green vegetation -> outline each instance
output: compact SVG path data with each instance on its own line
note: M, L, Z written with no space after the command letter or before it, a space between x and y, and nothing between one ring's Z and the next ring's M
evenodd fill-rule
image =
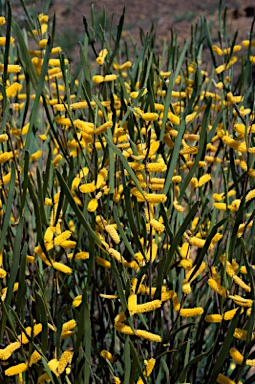
M248 40L239 43L237 34L229 37L226 26L226 15L219 4L219 43L213 46L210 30L206 20L201 20L192 28L190 40L180 47L174 35L164 46L160 58L155 55L155 37L152 30L146 34L141 30L141 49L134 43L132 49L122 40L124 10L115 34L109 29L105 13L96 40L93 29L84 16L85 36L80 48L80 62L74 69L55 42L58 38L56 23L44 14L36 15L24 6L28 27L23 31L12 17L11 6L7 3L5 16L0 17L1 124L0 141L0 264L1 318L0 383L169 383L249 384L255 381L253 370L255 365L253 325L254 321L255 215L255 122L252 68L255 62L252 24ZM205 48L210 50L211 62L203 63Z

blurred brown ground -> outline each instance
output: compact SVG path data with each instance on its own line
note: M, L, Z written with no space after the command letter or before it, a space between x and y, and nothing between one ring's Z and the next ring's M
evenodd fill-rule
M139 27L143 28L145 32L149 31L153 22L157 35L156 45L159 52L163 43L163 39L169 39L171 28L178 33L178 40L181 45L185 39L189 38L191 25L195 23L200 17L206 17L211 25L213 33L216 38L218 30L218 0L147 0L104 0L102 1L94 0L95 26L99 30L103 17L103 6L106 10L108 28L114 13L114 19L113 24L117 25L124 8L126 9L125 15L124 32L126 40L130 39L130 34L139 42ZM62 47L65 53L69 55L75 60L78 54L78 42L83 40L84 32L84 28L82 15L84 14L89 21L91 20L90 12L91 2L86 0L51 0L51 4L49 14L52 16L55 11L57 22L57 28L58 42ZM254 0L223 0L223 6L228 8L227 12L230 35L234 36L235 31L238 30L238 35L237 42L247 39L255 12L255 5ZM20 6L20 1L12 0L14 17L22 19L25 15ZM36 10L40 12L41 0L35 0L31 3L27 0L27 4L32 3Z

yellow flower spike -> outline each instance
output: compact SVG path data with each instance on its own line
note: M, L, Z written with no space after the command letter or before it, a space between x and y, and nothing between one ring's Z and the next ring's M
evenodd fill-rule
M162 340L160 336L147 331L141 330L136 330L135 333L132 331L131 327L121 323L115 323L114 328L115 326L115 329L122 333L130 335L134 335L134 334L139 337L146 339L153 342L161 342Z
M2 279L6 277L7 273L4 269L0 268L0 278L2 278Z
M151 248L147 251L146 256L147 261L149 261L154 262L155 258L156 258L158 249L158 245L154 242L153 241Z
M238 308L234 308L233 310L230 310L224 313L223 315L223 319L226 321L232 320L232 319L235 315L237 311L240 308L236 307Z
M190 283L195 280L198 275L205 269L206 265L206 263L204 262L202 262L196 273L194 275L189 281L189 279L193 272L195 268L194 266L188 273L187 272L186 278Z
M146 165L146 168L147 172L151 173L152 172L165 172L167 168L167 165L166 164L162 162L157 162L159 163L150 163Z
M92 123L83 121L79 119L78 119L73 122L74 126L78 128L82 131L88 134L93 134L94 132L94 124Z
M96 263L102 267L107 268L105 269L110 269L111 267L111 263L108 261L99 256L96 256Z
M157 113L147 112L148 113L143 113L142 115L142 119L145 121L153 122L153 121L157 120L159 116L158 115Z
M73 351L67 350L63 352L60 358L57 369L58 374L62 374L66 368L68 364L70 364L72 360L73 354L75 353L71 352Z
M198 179L195 177L193 177L190 182L191 187L194 189L198 187Z
M188 279L184 279L182 285L182 290L184 294L189 294L191 292L191 288L190 283L186 280ZM180 266L179 264L178 266Z
M1 16L0 19L0 26L4 25L6 22L6 20L4 16Z
M13 158L13 152L5 152L1 154L0 155L0 164L2 164Z
M229 298L233 300L237 305L244 307L251 307L252 305L252 301L251 299L247 299L240 297L242 296L236 295L229 295Z
M69 239L72 234L72 232L68 230L67 230L63 232L59 235L55 237L54 241L54 245L56 246L61 245L62 242L68 239Z
M182 177L180 176L173 176L172 179L172 183L180 183L182 179Z
M88 184L84 184L79 187L80 192L83 193L90 193L95 191L96 189L96 187L94 183L86 183Z
M197 154L198 152L198 147L194 146L195 147L188 147L187 145L187 147L181 150L180 150L179 154L181 155L192 154Z
M233 277L234 282L242 288L247 292L250 292L251 291L251 287L244 283L245 282L236 275L234 276Z
M50 266L52 265L50 260L48 260L46 256L42 250L41 246L38 246L34 248L34 251L46 265Z
M72 305L75 307L78 307L82 302L82 295L79 295L77 296L73 299Z
M179 212L183 212L184 210L184 208L179 204L177 200L176 199L173 203L174 208Z
M216 383L223 384L236 384L235 382L230 379L226 376L220 373L217 378L216 381Z
M213 314L205 316L205 321L209 323L219 323L221 322L223 318L222 315L218 314Z
M104 49L100 51L97 58L96 59L97 64L101 65L103 64L106 57L108 53L107 49Z
M69 274L73 274L71 273L73 272L71 268L59 262L53 262L52 264L54 269L58 270L59 271L69 275Z
M52 372L55 372L53 373L57 376L59 375L58 373L58 369L59 361L57 359L53 359L48 362L48 366Z
M135 310L134 308L133 314L135 314L149 312L153 311L161 307L162 302L159 300L152 300L154 301L147 302L143 304L136 305ZM137 295L132 295L135 296Z
M128 298L128 309L130 314L133 315L135 312L136 314L137 299L137 295L135 294L131 294Z
M228 136L224 135L222 138L223 143L232 148L240 152L245 153L247 152L247 147L245 142L239 142L233 139Z
M171 112L168 113L168 118L172 124L176 125L180 125L180 118L176 115ZM173 92L172 93L173 95Z
M199 248L203 248L205 244L205 240L203 239L198 238L195 236L191 237L189 240L191 245L197 246Z
M227 207L226 203L214 203L214 207L219 210L226 210L227 208Z
M222 49L215 45L213 45L212 48L215 53L220 56L224 55L223 54L223 53Z
M147 202L156 204L158 203L162 203L166 202L167 198L167 196L163 194L157 194L147 193L146 196L146 200Z
M148 362L145 369L144 373L145 377L149 377L151 374L154 368L156 361L154 358L151 358Z
M195 308L189 308L181 309L180 312L180 316L185 317L193 317L202 315L202 314L204 311L202 307L197 307Z
M105 350L102 350L101 353L100 353L103 358L110 361L112 364L114 361L114 359L112 355L109 351Z
M35 364L39 361L41 360L41 354L35 350L32 354L30 358L28 366L30 367L34 364Z
M8 64L7 68L7 72L10 73L19 73L21 70L21 66L19 65L10 65ZM0 72L4 72L4 64L0 64Z
M237 199L233 201L228 207L231 211L238 211L241 201L241 199Z
M114 384L121 384L121 381L118 377L114 376L113 375Z
M13 352L20 348L21 344L20 342L13 342L3 349L0 349L0 360L7 360L11 356Z
M122 322L126 320L126 318L125 313L123 312L121 312L115 317L114 322L115 323L124 323Z
M255 196L255 189L251 190L250 190L246 196L245 201L247 202L254 198Z
M42 328L42 324L40 323L33 325L33 337L36 337L40 332L41 334ZM29 340L23 331L19 337L18 335L18 339L21 344L25 344L29 343ZM25 327L26 334L30 337L32 337L32 329L31 327L27 327L26 329Z
M112 127L113 126L113 122L112 121L108 121L106 122L102 125L98 127L95 129L94 129L93 133L94 135L98 135L103 133L106 132L107 129Z
M105 75L104 80L104 82L108 82L113 81L117 79L117 75L115 74L107 74L109 75Z
M87 208L89 212L95 212L98 207L98 200L96 199L92 199L88 204Z
M18 375L18 374L26 371L27 369L28 371L28 365L25 363L20 363L20 364L13 366L5 370L5 375L7 376L11 376Z
M4 37L0 37L0 46L5 46L6 42L6 38ZM10 37L10 44L13 44L14 42L14 38L12 37Z
M98 84L105 82L104 81L104 76L100 75L94 75L96 76L92 76L94 77L92 78L95 83Z
M44 238L44 242L46 243L50 243L52 242L55 230L54 227L50 226L51 227L48 227L45 233Z
M235 348L231 348L229 352L230 352L230 355L235 362L237 364L241 365L243 362L244 356Z
M223 297L226 298L227 296L226 289L222 286L214 279L210 278L209 280L208 278L208 284L210 287L212 289L217 293Z
M211 180L211 176L210 174L206 174L202 176L201 176L198 181L198 187L204 186L203 185Z
M162 234L164 232L165 228L164 224L161 223L155 219L151 219L150 221L150 225L160 234Z
M106 231L110 236L115 243L118 244L120 243L120 238L116 230L113 225L106 225L105 228Z

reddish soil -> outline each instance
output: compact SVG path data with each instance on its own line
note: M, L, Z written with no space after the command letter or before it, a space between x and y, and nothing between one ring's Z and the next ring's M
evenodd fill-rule
M113 25L117 25L125 6L125 14L124 33L126 40L130 40L130 35L134 36L135 40L139 42L139 27L143 28L145 32L149 31L153 21L157 34L157 46L160 51L162 44L162 39L169 39L171 28L178 33L178 40L180 44L186 39L190 37L190 28L199 18L206 16L215 36L217 36L218 28L218 0L171 0L105 0L101 1L95 0L94 3L95 25L95 29L99 30L103 19L103 10L105 5L107 20L107 27L109 27L113 13L114 15ZM57 33L59 42L65 52L75 60L78 56L78 42L83 40L84 32L84 28L82 15L84 14L90 23L91 22L90 1L82 0L52 0L49 13L52 17L55 11L57 22ZM228 20L229 26L233 37L235 31L238 30L238 42L247 39L255 12L254 0L223 0L223 8L227 7ZM24 13L19 7L20 2L13 0L13 14L22 21ZM40 11L41 0L33 1L36 11Z

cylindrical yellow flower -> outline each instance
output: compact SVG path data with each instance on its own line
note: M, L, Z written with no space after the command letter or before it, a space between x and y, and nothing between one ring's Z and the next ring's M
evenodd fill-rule
M7 376L11 376L18 375L20 373L24 372L28 369L28 365L26 363L22 363L17 365L16 365L9 368L5 370L5 375Z
M71 268L59 262L53 262L53 268L64 273L70 275L68 274L72 274L72 272L73 272Z
M147 193L146 196L146 201L150 203L155 203L155 204L159 203L163 202L162 203L166 202L167 198L167 196L163 194L157 194Z
M5 152L1 154L0 155L0 164L2 164L13 158L13 153L11 152Z
M105 228L106 231L110 236L115 243L118 244L120 243L120 238L116 230L113 225L106 225Z
M100 65L102 65L104 63L105 57L106 57L108 53L107 49L104 49L100 51L97 58L96 57L96 62Z
M213 314L205 316L205 321L209 323L220 323L222 320L222 315L218 314Z
M113 122L112 121L108 121L106 122L102 125L98 127L93 131L94 135L98 135L104 133L107 129L112 127L113 126Z
M36 364L40 359L41 361L41 354L35 350L32 354L30 358L29 365L30 368L33 364Z
M92 80L93 78L93 80L96 84L100 84L100 83L104 82L104 76L100 75L96 75L94 76L93 76Z
M107 269L110 269L111 267L111 263L108 261L98 256L96 256L96 263L101 266L102 266Z
M82 130L82 131L87 133L88 134L93 134L94 130L94 124L92 123L83 121L79 119L78 119L74 121L74 126Z
M206 183L211 180L211 176L210 174L207 174L203 175L203 176L199 178L198 183L198 187L200 187L204 185Z
M150 163L146 165L146 168L147 172L165 172L167 168L167 165L165 163L161 162L159 163Z
M236 383L224 375L220 373L217 378L216 381L217 383L222 384L234 384Z
M142 115L142 119L146 121L153 121L157 120L159 116L158 115L157 113L147 112L148 113L143 113Z
M105 350L102 350L101 353L100 353L103 358L109 360L112 364L114 361L114 359L112 355L109 351Z
M189 308L181 309L180 312L180 316L185 317L191 317L200 316L203 312L204 311L202 307L197 307L195 308Z
M251 287L246 284L245 283L243 280L236 275L232 277L234 278L233 279L236 284L237 284L246 291L249 292L251 291Z
M237 364L241 365L243 362L244 356L235 348L231 348L230 351L229 350L231 356L235 362Z
M142 304L136 305L136 306L133 313L143 313L153 311L161 307L162 302L159 300L153 300L153 301Z
M235 315L238 309L239 308L235 308L232 310L230 310L224 313L223 315L223 319L227 321L231 320Z
M150 225L160 234L164 232L165 228L164 224L160 223L159 221L155 219L151 219L150 221Z
M67 365L71 363L73 355L73 352L69 350L67 350L63 352L60 358L59 363L57 368L58 374L62 374L67 366Z
M19 349L21 345L22 344L18 341L19 342L14 342L10 344L5 348L4 349L0 349L0 360L5 360L9 359L9 358L15 350Z
M96 187L94 183L86 183L88 184L84 184L79 187L80 192L83 193L90 193L95 191L96 189Z
M107 74L109 75L105 75L104 79L104 83L105 82L113 81L117 79L117 75L115 74Z
M69 239L72 234L72 232L68 230L67 230L63 232L59 235L55 237L54 241L54 245L56 246L61 245L62 242L68 239Z
M223 297L227 298L226 289L224 287L219 284L218 283L215 279L210 278L209 280L208 278L208 284L210 287L211 288L216 292Z

